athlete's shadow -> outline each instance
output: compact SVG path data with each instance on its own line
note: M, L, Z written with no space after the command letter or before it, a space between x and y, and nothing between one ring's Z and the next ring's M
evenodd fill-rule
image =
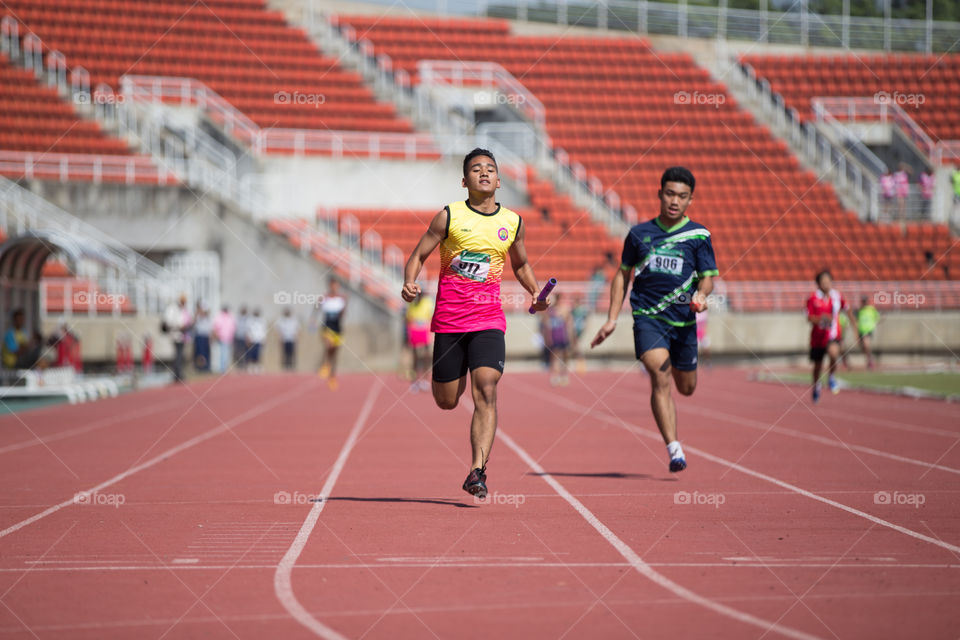
M596 478L625 479L650 479L653 477L648 474L636 473L610 472L598 472L594 473L584 472L528 472L527 475L540 476L573 477Z
M450 499L416 498L386 497L361 497L339 496L334 496L326 499L326 501L344 501L367 502L394 503L417 503L450 506L458 508L479 508L478 505L469 504ZM321 501L321 499L315 499L311 502L316 502Z

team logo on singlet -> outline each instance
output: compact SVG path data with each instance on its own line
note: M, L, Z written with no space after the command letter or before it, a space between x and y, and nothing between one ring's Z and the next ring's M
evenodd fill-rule
M501 241L505 241L508 239L509 235L507 228L503 227L501 227L498 232L498 236Z
M480 282L484 282L487 278L489 272L491 259L490 255L479 252L472 252L465 250L451 260L450 268L452 272L472 280Z

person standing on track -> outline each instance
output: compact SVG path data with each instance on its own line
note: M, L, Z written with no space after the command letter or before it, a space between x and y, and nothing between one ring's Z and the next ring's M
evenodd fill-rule
M524 243L525 229L518 214L500 205L495 198L500 182L496 160L491 152L477 147L464 157L462 186L468 190L468 200L450 203L435 216L406 263L402 299L411 303L422 290L416 281L426 259L439 245L442 261L431 329L435 333L432 376L432 391L436 404L443 410L454 410L466 388L466 374L469 369L474 410L471 423L472 460L469 473L462 486L463 490L481 499L486 497L486 466L494 440L497 424L496 390L504 368L506 323L500 296L500 284L507 254L516 278L531 296L533 308L539 311L547 309L550 302L537 300L538 287L533 268L528 262Z
M660 209L658 217L632 227L625 238L620 267L611 281L608 320L599 330L590 347L597 347L613 333L632 276L631 306L633 310L635 354L649 374L651 382L651 406L656 423L667 447L670 472L681 472L687 465L677 434L676 408L671 393L671 377L680 395L691 396L695 391L697 379L697 342L695 310L704 310L718 272L709 230L684 215L692 202L695 183L694 175L685 167L670 167L662 174L659 193Z
M328 380L328 388L335 391L338 387L336 376L338 350L343 343L342 330L342 323L346 308L347 300L340 292L340 286L337 280L331 278L328 292L320 304L321 319L323 324L324 360L318 374L320 378Z
M842 339L842 328L839 320L841 311L846 311L850 326L856 332L857 323L850 308L845 300L837 290L833 288L832 274L827 269L816 274L815 281L818 287L808 299L806 305L808 320L811 324L810 351L810 359L813 363L813 380L812 399L814 403L819 402L822 387L820 380L824 355L829 356L828 383L830 391L835 394L839 392L839 386L835 377L837 365L840 355L840 346Z

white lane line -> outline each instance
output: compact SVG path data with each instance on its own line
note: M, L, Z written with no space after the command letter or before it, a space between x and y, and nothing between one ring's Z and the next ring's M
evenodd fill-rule
M560 483L549 474L518 444L508 435L501 430L497 436L567 502L639 573L648 579L683 599L703 607L716 613L759 628L766 633L774 631L786 637L808 639L818 637L813 635L743 612L696 593L671 580L654 569L639 557L637 553L604 524Z
M365 402L319 494L319 500L314 502L296 537L276 568L274 576L274 588L276 596L286 611L298 622L318 636L330 640L347 640L344 636L317 620L297 599L292 586L292 570L304 548L317 522L338 479L382 388L380 383L376 382L369 392Z
M420 568L455 569L508 569L519 568L548 569L590 568L601 569L620 569L634 566L628 562L450 562L443 563L429 562L400 562L387 564L365 563L334 563L298 564L297 571L344 569L382 570ZM850 562L837 564L833 562L759 562L754 560L749 562L648 562L648 566L672 569L761 569L766 570L770 567L781 567L787 569L852 569L856 571L863 569L948 569L954 571L960 570L960 564L873 562ZM171 565L153 564L99 564L91 565L70 563L66 565L46 561L42 563L34 561L23 567L0 567L0 573L99 571L171 571ZM258 564L199 564L201 558L177 558L172 561L178 571L221 571L225 569L236 569L252 571L277 571L277 565L273 562ZM208 558L214 562L226 562L225 558Z
M487 569L518 568L621 568L634 566L628 562L497 562L449 563L420 562L382 564L370 563L334 563L296 564L297 571L322 570L378 570L413 568L460 569L466 568ZM926 563L856 562L839 563L829 562L760 562L753 560L748 562L657 562L647 563L650 567L683 569L687 568L754 569L767 570L772 567L806 569L821 568L850 569L856 571L866 568L889 569L909 569L960 570L960 564ZM171 571L171 565L149 564L105 564L65 566L61 564L47 561L41 562L34 561L23 567L0 567L0 573L53 572ZM201 558L178 558L171 562L176 565L175 570L219 571L228 569L262 571L277 571L276 563L266 562L259 564L199 564ZM210 558L215 561L226 562L224 558Z
M133 475L231 429L274 408L313 387L316 383L311 381L297 387L289 392L257 406L243 413L220 425L165 451L150 459L126 470L95 486L76 493L94 494ZM64 508L75 504L75 499L71 498L48 508L43 511L0 531L0 538L7 536Z
M852 444L786 427L774 426L758 421L747 419L731 414L716 410L708 410L697 407L684 407L682 411L712 418L717 418L731 424L741 425L756 429L804 439L844 450L850 449L859 452L900 462L960 475L960 469L937 464L902 456L860 445Z
M955 554L960 553L960 546L954 545L901 526L846 505L731 461L690 445L684 444L684 449L694 453L703 458L778 486L805 497L818 501L919 540L941 547ZM637 434L646 438L662 441L660 435L635 426L615 417L600 413L592 413L593 417ZM566 405L571 411L582 412L591 408L566 399L555 393L552 400L559 406Z

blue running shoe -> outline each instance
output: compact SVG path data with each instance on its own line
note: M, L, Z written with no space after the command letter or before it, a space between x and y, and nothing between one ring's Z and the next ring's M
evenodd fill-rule
M839 386L837 381L835 377L831 375L828 379L828 385L831 393L836 394L839 392Z
M821 383L817 382L813 387L812 396L812 400L815 404L819 402L821 394Z
M684 470L687 466L684 456L670 459L669 470L671 473L675 473Z

